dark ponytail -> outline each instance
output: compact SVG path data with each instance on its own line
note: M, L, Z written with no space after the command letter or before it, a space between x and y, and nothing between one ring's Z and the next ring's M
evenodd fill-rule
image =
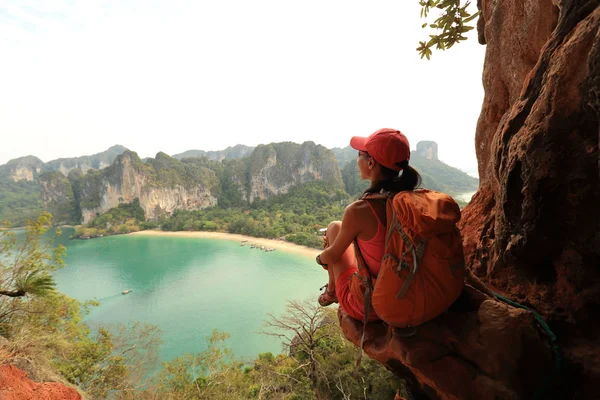
M410 166L408 160L396 164L401 168L401 173L398 172L379 164L384 180L372 182L371 186L363 193L363 196L369 194L378 193L382 190L394 193L394 194L403 191L416 189L421 185L422 179L419 173L414 168Z

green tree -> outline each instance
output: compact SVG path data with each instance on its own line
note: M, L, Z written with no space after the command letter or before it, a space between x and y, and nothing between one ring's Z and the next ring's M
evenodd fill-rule
M281 316L276 316L269 313L269 318L265 323L265 329L263 333L280 338L284 347L292 357L299 356L298 364L302 370L304 370L313 388L317 387L317 375L318 363L316 351L320 344L330 338L330 331L322 328L333 322L323 318L325 309L319 306L317 302L313 301L292 301L288 302L285 313Z
M348 161L344 166L341 172L346 191L351 197L356 198L360 196L369 186L369 182L361 179L357 163L354 161Z
M280 355L267 364L259 357L255 364L255 368L259 367L272 373L270 381L263 377L262 384L271 387L281 386L281 378L284 377L291 388L291 392L302 398L324 398L333 399L366 398L382 399L393 398L401 383L379 363L366 357L361 365L359 380L351 376L356 364L357 347L345 338L338 324L335 310L320 307L313 299L304 301L289 301L285 312L279 316L270 315L265 327L265 333L281 338L288 356Z
M15 298L27 296L46 296L54 290L55 284L51 274L58 268L62 267L64 263L62 258L65 248L61 245L53 247L53 241L49 240L44 243L41 238L51 226L52 214L44 212L35 220L28 220L26 223L24 243L18 245L13 231L6 229L0 230L0 297L0 323L14 311L15 306L20 300ZM60 229L56 229L56 236L61 234Z
M229 334L215 330L207 340L207 349L196 354L185 354L171 361L164 363L160 378L160 391L165 399L237 399L246 398L248 384L244 380L241 363L234 360L231 350L224 346L224 342L229 338Z

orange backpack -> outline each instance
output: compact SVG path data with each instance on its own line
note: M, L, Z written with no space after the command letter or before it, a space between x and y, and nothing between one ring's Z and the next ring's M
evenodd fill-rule
M456 224L460 218L460 210L453 198L445 194L429 190L422 189L411 191L403 191L394 196L390 193L368 197L364 200L386 198L387 231L385 243L385 250L378 277L371 277L356 242L355 248L359 271L351 280L350 289L353 295L363 299L365 304L365 323L372 308L382 320L392 326L401 328L418 326L442 314L459 296L464 286L465 266L461 236Z

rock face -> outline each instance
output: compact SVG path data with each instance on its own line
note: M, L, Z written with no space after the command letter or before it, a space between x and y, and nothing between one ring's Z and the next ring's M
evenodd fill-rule
M573 397L590 395L600 376L600 341L597 334L600 328L600 194L599 131L600 100L600 1L500 1L483 0L480 37L488 44L483 77L485 98L476 133L476 150L479 163L480 189L464 212L461 227L463 233L467 260L473 271L487 283L518 301L532 305L545 317L556 332L566 360L565 367Z
M36 157L32 156L27 156L11 160L5 165L0 167L4 169L4 173L15 182L23 180L28 181L34 181L42 170L44 165L43 161Z
M76 222L80 218L76 215L76 208L74 194L70 180L61 173L57 171L41 173L38 179L41 188L41 195L44 206L53 216L55 224L59 225L72 222Z
M461 222L467 266L492 289L536 310L546 319L557 337L563 359L561 373L553 378L553 390L541 398L597 398L600 373L600 209L600 0L542 0L508 1L480 0L482 15L478 24L480 42L487 44L483 78L485 97L476 132L476 151L479 164L480 188L464 212ZM548 370L552 363L525 321L530 317L520 311L483 301L475 314L463 320L468 329L457 337L446 316L440 317L437 328L425 327L412 339L396 338L387 327L369 327L367 333L374 339L364 347L369 355L385 364L396 373L414 375L416 385L430 398L529 398L533 388L522 385L537 385L542 378L535 373ZM359 323L341 314L341 322L347 336L355 342L361 329Z
M10 178L16 182L21 180L34 181L40 173L51 171L59 171L66 177L72 169L79 169L84 173L90 170L95 170L105 168L111 165L117 156L127 150L124 146L115 145L103 152L88 156L84 156L73 158L62 158L45 163L35 156L27 156L11 160L6 164L0 167L0 169L4 169Z
M84 176L81 186L81 207L83 223L87 223L98 215L103 213L123 202L129 203L138 197L147 219L153 219L162 215L169 215L176 209L198 209L216 205L217 199L214 194L218 181L214 173L206 168L195 165L186 165L162 153L158 154L156 159L143 164L135 152L127 151L117 158L111 166L101 171L93 171Z
M344 186L334 153L324 147L311 142L300 144L288 142L257 146L249 158L249 192L246 197L251 203L256 199L264 199L274 195L285 193L293 186L317 180L325 181L333 188L343 189ZM241 186L247 186L240 181Z
M0 365L0 399L5 400L82 400L81 395L75 390L57 382L47 382L37 383L27 378L27 373L12 365Z
M416 332L391 328L383 322L368 323L365 334L364 350L372 358L383 364L399 376L409 380L413 394L419 398L496 400L529 399L544 386L544 379L552 373L551 350L546 346L530 312L508 306L487 296L468 285L464 292L447 313L417 328ZM359 346L363 329L362 322L352 319L340 308L338 313L342 330L347 338ZM539 391L537 395L549 395Z
M416 154L420 155L420 156L430 160L438 160L438 146L436 142L432 141L421 141L417 143L416 150Z

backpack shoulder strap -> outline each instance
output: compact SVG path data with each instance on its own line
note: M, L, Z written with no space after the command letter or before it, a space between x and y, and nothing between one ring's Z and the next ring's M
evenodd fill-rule
M395 195L396 194L388 191L384 191L383 189L378 193L368 193L364 194L359 198L362 200L387 200L392 199Z

